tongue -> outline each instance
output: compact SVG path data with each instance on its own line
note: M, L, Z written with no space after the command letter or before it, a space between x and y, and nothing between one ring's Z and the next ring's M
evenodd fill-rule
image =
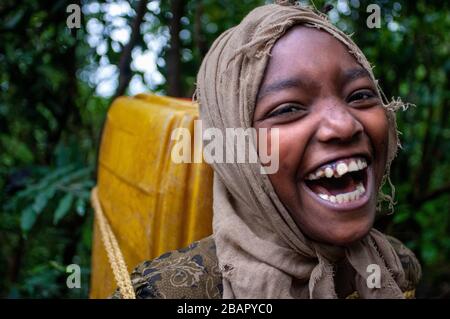
M308 181L307 183L310 189L314 192L318 194L336 195L338 194L351 192L356 190L357 183L354 178L349 173L339 178L322 178L318 180Z

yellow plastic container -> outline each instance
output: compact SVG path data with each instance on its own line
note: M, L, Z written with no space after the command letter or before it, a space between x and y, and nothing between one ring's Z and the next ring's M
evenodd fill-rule
M212 231L212 169L205 163L177 164L172 161L170 154L175 141L171 141L172 130L176 128L188 128L193 139L194 120L198 119L198 105L183 100L153 95L140 94L135 97L121 97L115 100L108 113L103 133L99 157L98 176L97 182L100 201L105 215L118 241L129 271L142 261L154 258L167 251L183 247L194 241L210 235ZM90 298L105 298L114 291L116 285L99 232L97 221L94 225Z

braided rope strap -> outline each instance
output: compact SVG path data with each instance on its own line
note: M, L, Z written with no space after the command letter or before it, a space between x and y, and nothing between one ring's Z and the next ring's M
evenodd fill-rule
M96 219L98 223L103 244L118 287L123 299L136 299L135 293L131 281L124 258L121 251L116 238L111 228L109 223L104 214L101 205L98 195L98 190L96 186L91 192L91 203L94 209Z

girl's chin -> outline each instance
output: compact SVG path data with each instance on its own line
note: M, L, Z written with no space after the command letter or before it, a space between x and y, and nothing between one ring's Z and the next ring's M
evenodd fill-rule
M310 238L317 242L334 246L348 246L364 238L370 231L373 225L373 219L365 219L367 220L362 220L352 223L351 222L347 223L328 225L324 223L315 226L311 225L307 227L302 227L302 232Z

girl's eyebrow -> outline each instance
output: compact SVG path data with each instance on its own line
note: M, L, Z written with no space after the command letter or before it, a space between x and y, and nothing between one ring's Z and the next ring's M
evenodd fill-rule
M308 78L298 76L291 78L285 79L266 85L261 88L259 92L257 97L257 101L265 96L277 91L293 88L299 88L301 87L306 88L314 86L318 86L316 82Z
M357 79L367 77L371 79L371 77L369 73L365 68L361 67L356 67L358 68L354 68L346 70L342 73L341 79L342 83L353 81Z

